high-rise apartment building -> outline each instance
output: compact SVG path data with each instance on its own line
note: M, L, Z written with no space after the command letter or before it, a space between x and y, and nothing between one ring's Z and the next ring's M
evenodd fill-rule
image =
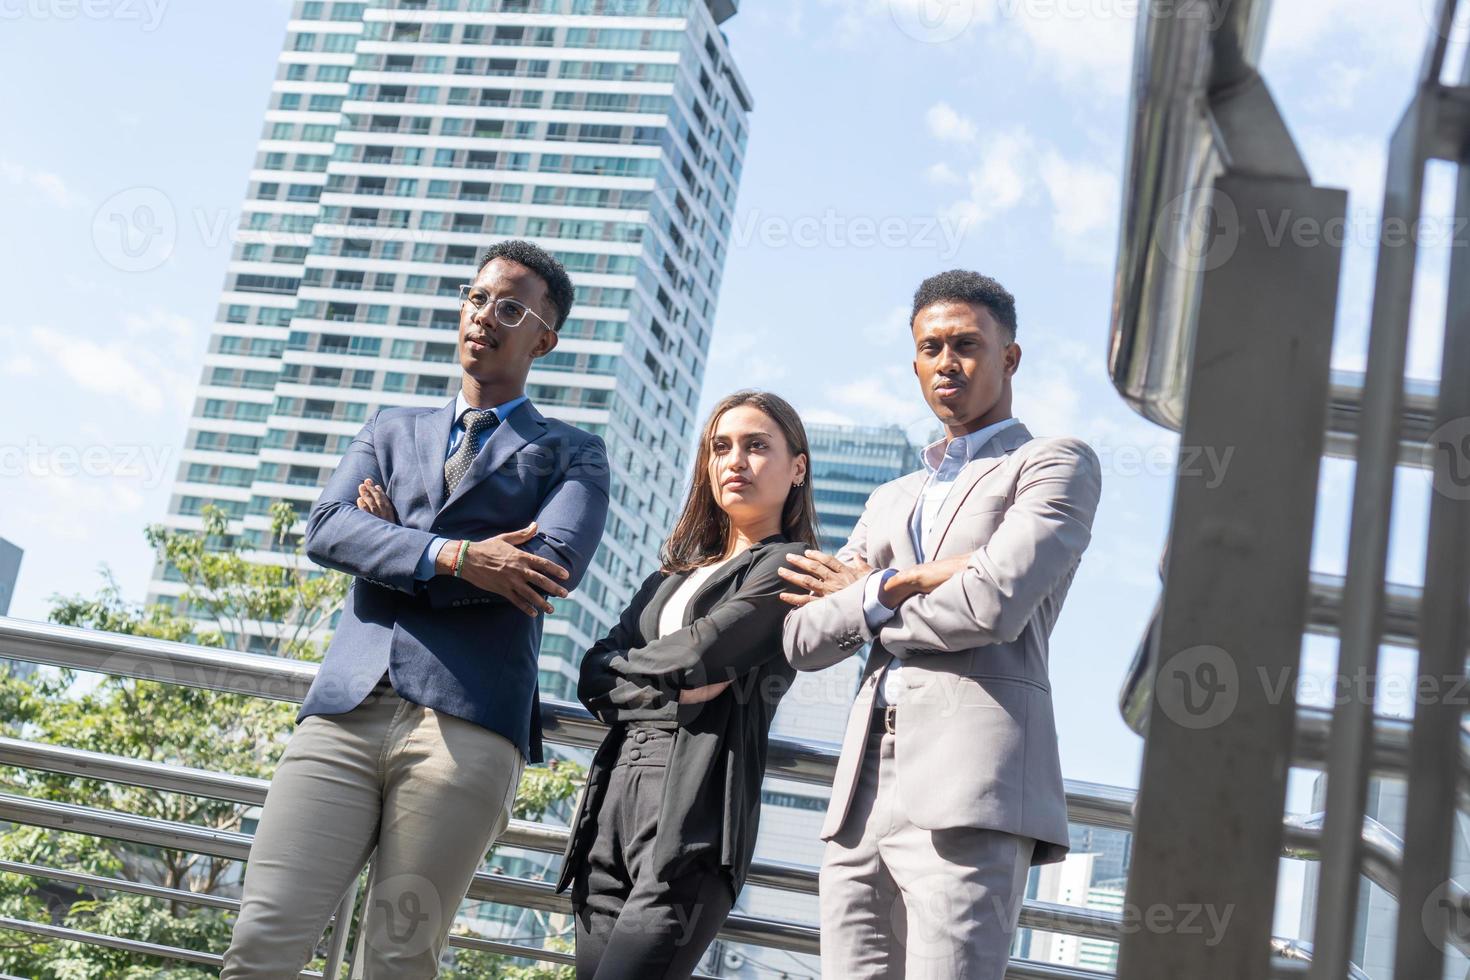
M741 170L751 101L718 26L737 11L734 0L324 0L293 5L167 522L192 529L208 503L224 508L269 562L269 506L285 500L305 515L353 436L380 406L441 406L458 392L458 286L474 277L478 253L500 238L529 237L556 254L577 283L578 300L556 349L531 371L527 392L542 412L604 435L613 465L612 502L605 539L581 588L546 622L541 688L548 697L570 697L575 688L576 656L600 636L653 565L679 502ZM182 590L161 567L152 590L164 602Z

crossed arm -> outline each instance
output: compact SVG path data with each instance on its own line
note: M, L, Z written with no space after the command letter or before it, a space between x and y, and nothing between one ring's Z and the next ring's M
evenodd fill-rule
M778 573L787 555L801 553L803 545L795 543L771 548L756 561L738 590L708 613L679 630L635 645L638 614L652 597L651 589L641 603L636 600L609 636L592 648L583 662L579 696L593 713L619 709L656 707L676 701L684 703L703 701L721 692L733 680L757 668L780 653L780 627L790 608L780 597L786 585Z
M876 638L893 655L951 652L1015 640L1043 601L1076 564L1090 540L1090 530L1100 491L1100 467L1095 454L1084 442L1069 439L1051 441L1025 461L1019 474L1014 500L989 542L968 555L922 563L886 576L878 593L882 604L896 612L874 632L864 612L864 590L867 576L866 535L875 495L871 497L849 543L836 558L810 552L805 560L791 559L800 569L784 573L787 580L808 586L812 596L792 602L801 606L785 621L784 642L788 659L800 670L822 669L850 656Z
M449 546L436 559L437 576L424 583L415 578L419 560L435 537L431 532L401 526L383 488L384 480L375 449L376 413L348 448L307 520L306 553L313 561L385 587L412 594L425 593L432 605L443 606L457 600L513 603L529 615L551 611L545 595L565 596L580 581L600 540L608 507L608 467L601 439L589 439L544 498L533 523L526 528L470 543L460 578L450 578Z

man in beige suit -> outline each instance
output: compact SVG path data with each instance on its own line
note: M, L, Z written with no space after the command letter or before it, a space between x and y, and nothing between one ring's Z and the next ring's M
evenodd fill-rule
M821 670L873 644L847 729L822 838L827 841L820 877L823 976L834 978L897 977L1002 980L1030 866L1063 860L1070 840L1048 674L1048 639L1089 538L1100 489L1100 464L1090 448L1076 439L1034 438L1011 414L1012 378L1020 364L1013 296L991 278L956 270L927 279L916 292L912 317L916 377L946 436L924 450L924 468L874 491L849 541L835 558L810 550L781 574L813 595L791 595L783 642L790 662L800 670Z

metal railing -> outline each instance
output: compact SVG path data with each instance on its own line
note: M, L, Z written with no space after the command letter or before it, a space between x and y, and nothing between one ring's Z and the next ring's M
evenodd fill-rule
M316 669L314 664L0 618L0 657L289 702L300 702ZM264 802L269 781L12 738L0 738L0 764L254 806ZM250 835L0 792L0 820L148 846L172 848L219 859L242 861L249 855ZM0 871L230 911L239 908L235 899L18 862L0 862ZM1121 914L1036 901L1023 903L1020 927L1116 942L1126 929ZM556 913L570 913L570 902L547 882L484 872L476 874L466 898ZM819 946L816 927L737 913L731 916L719 936L725 940L798 953L817 954ZM1068 780L1066 790L1071 822L1130 831L1134 793L1122 788ZM219 954L90 933L42 923L0 918L0 928L216 967ZM770 775L821 785L831 783L837 749L772 738ZM599 743L606 729L578 705L548 700L542 703L547 740L569 746L592 747ZM815 895L816 868L757 860L748 877L749 884ZM513 819L498 845L554 854L563 852L568 829ZM450 945L557 963L571 962L561 951L454 934ZM1010 980L1086 980L1100 973L1019 959L1007 969ZM1319 842L1319 830L1309 817L1291 827L1287 856L1308 857ZM337 943L323 973L305 972L301 976L337 976L345 957L345 927L332 932ZM1390 842L1381 849L1382 879L1391 883L1397 854ZM354 896L347 895L335 921L344 924ZM1293 946L1282 940L1282 957Z
M1356 460L1346 578L1293 574L1310 560L1310 540L1296 528L1274 543L1261 528L1290 528L1281 511L1236 485L1205 503L1180 479L1171 549L1191 552L1189 568L1171 577L1119 697L1125 722L1149 739L1145 757L1157 759L1152 799L1146 762L1139 822L1170 820L1190 829L1163 833L1135 866L1141 893L1214 891L1232 901L1270 904L1277 879L1265 864L1171 876L1166 857L1210 833L1260 839L1282 786L1277 766L1296 765L1326 772L1326 814L1307 821L1322 847L1304 852L1323 867L1314 925L1319 957L1309 970L1313 980L1339 980L1354 973L1348 954L1358 922L1360 873L1399 899L1394 975L1440 976L1446 945L1470 955L1462 926L1470 907L1450 876L1453 829L1470 807L1470 730L1456 698L1417 699L1412 721L1378 716L1372 695L1339 699L1333 711L1291 708L1293 691L1273 707L1253 692L1246 711L1212 732L1221 758L1249 758L1260 777L1217 776L1250 803L1223 814L1169 800L1168 776L1200 767L1184 725L1159 723L1159 732L1147 732L1165 632L1170 655L1225 633L1256 649L1234 652L1246 665L1296 666L1302 631L1337 637L1339 678L1376 678L1381 644L1416 648L1419 674L1451 686L1463 680L1470 643L1470 507L1457 492L1432 495L1423 590L1385 581L1396 467L1434 468L1437 489L1464 452L1437 432L1470 416L1470 390L1404 377L1418 256L1416 240L1379 242L1366 373L1327 371L1340 255L1335 249L1264 246L1250 238L1242 196L1258 216L1289 214L1334 218L1336 192L1315 187L1257 68L1270 0L1236 0L1217 24L1214 4L1197 4L1190 17L1176 4L1152 0L1141 10L1109 367L1116 390L1138 413L1201 446L1222 432L1249 441L1259 472L1273 472L1275 494L1315 484L1322 454ZM1460 176L1452 221L1470 219L1470 61L1456 83L1443 80L1460 0L1438 0L1402 15L1427 27L1425 54L1390 144L1381 221L1416 228L1422 215L1426 168L1436 159L1459 165ZM1470 259L1454 250L1440 376L1459 379L1470 371ZM1247 565L1273 584L1281 601L1249 628L1233 628L1209 581L1227 581ZM1407 785L1406 847L1365 817L1370 776L1399 778ZM1206 961L1206 951L1142 942L1137 946L1148 977L1191 971ZM1225 378L1252 394L1251 410L1276 424L1270 435L1221 422L1235 407ZM1239 236L1240 254L1214 252L1222 223ZM1458 916L1419 916L1445 889ZM1232 949L1236 975L1260 977L1259 963ZM1293 347L1246 352L1289 333ZM1283 359L1296 365L1295 376L1272 372ZM1300 944L1277 955L1311 958ZM1196 528L1177 521L1184 501ZM1204 568L1205 551L1229 570ZM1253 300L1251 292L1275 300L1276 311ZM1303 585L1305 610L1289 608Z

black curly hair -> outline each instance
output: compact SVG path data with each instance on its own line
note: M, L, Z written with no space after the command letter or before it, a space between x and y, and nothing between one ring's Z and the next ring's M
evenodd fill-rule
M910 323L911 328L919 312L931 305L944 302L960 302L986 307L1012 343L1016 340L1017 322L1014 296L994 279L972 271L956 269L939 273L923 281L914 294Z
M482 271L489 263L498 258L505 258L528 268L542 278L547 287L548 296L556 312L553 328L558 331L567 319L575 300L575 288L563 265L547 251L530 241L518 239L510 239L491 246L483 253L477 271Z

